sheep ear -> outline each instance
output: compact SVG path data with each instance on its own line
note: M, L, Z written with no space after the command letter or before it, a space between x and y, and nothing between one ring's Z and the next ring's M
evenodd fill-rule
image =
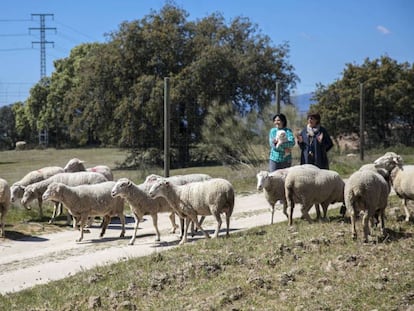
M132 183L129 179L127 182L127 186L129 187L133 184Z

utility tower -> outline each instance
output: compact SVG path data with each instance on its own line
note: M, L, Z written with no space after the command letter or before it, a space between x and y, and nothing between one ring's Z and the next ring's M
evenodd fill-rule
M31 14L32 21L34 17L39 17L40 21L40 27L29 27L29 33L33 30L40 31L40 41L32 41L32 46L35 44L40 44L40 79L46 77L46 44L50 44L54 45L54 41L46 41L46 30L54 30L56 34L56 27L46 27L45 23L46 17L51 17L53 21L54 14ZM48 146L48 129L40 129L39 132L39 145L43 145Z

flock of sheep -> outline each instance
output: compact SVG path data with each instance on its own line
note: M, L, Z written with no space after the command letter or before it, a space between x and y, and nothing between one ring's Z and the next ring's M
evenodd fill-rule
M43 201L53 201L54 210L50 223L61 214L63 205L68 213L68 223L73 218L73 228L79 228L80 235L77 241L82 241L84 229L96 216L102 217L101 232L99 236L103 236L112 217L119 216L121 223L121 237L125 236L125 226L124 205L128 204L135 220L134 232L128 244L134 244L139 224L144 215L151 215L156 233L156 241L161 240L157 222L158 213L169 213L172 227L171 232L174 233L178 227L175 221L175 214L181 219L181 244L186 242L188 229L194 226L209 238L209 234L201 226L205 216L212 215L217 223L214 237L218 236L222 223L221 214L225 213L226 227L226 236L229 236L230 218L234 210L235 196L234 189L230 182L221 178L213 178L205 174L193 174L173 176L165 179L157 175L149 175L142 184L137 185L127 178L121 178L114 182L112 172L108 166L102 165L86 169L82 161L74 157L63 167L46 167L29 173L9 187L7 181L0 178L0 196L1 234L4 238L4 218L11 203L19 200L23 206L29 209L32 201L37 200L41 217ZM414 200L414 189L412 185L414 165L403 165L402 157L392 152L388 152L373 163L364 165L350 176L346 183L336 171L320 169L312 165L300 165L272 172L262 171L257 174L257 190L264 190L265 197L271 208L271 224L277 201L283 202L283 212L287 217L289 227L294 223L292 217L295 204L300 203L303 218L311 222L309 211L314 204L318 218L326 218L328 206L336 202L342 202L351 218L353 238L357 237L355 223L358 216L362 213L364 241L367 241L371 226L379 222L380 228L384 231L384 213L391 187L403 201L407 222L410 216L406 200Z
M29 210L31 201L38 200L40 218L43 216L42 205L44 201L52 201L54 205L54 211L50 223L54 221L56 217L61 215L63 205L68 213L68 223L73 219L73 227L80 229L79 243L83 238L84 228L97 216L102 217L101 231L100 236L104 235L111 218L115 216L119 217L121 222L121 237L125 236L125 224L124 205L128 203L135 220L134 233L128 244L134 244L139 224L144 215L151 215L156 233L157 241L161 240L157 222L158 213L169 212L172 225L172 232L176 231L175 214L179 215L181 219L186 219L185 226L182 220L181 243L187 242L187 232L190 224L194 225L208 237L208 233L204 231L201 225L203 218L208 215L214 216L217 221L217 228L214 237L218 236L222 223L221 214L226 213L227 236L229 235L230 221L234 206L235 193L233 187L227 180L219 178L213 178L205 174L194 174L182 175L165 178L155 175L148 176L143 184L137 185L127 178L121 178L117 181L113 181L113 174L108 166L102 165L86 169L82 160L75 158L69 161L65 167L45 167L28 173L21 179L9 187L6 180L0 178L0 192L1 234L4 238L4 218L9 208L11 202L19 202ZM198 215L203 217L198 220Z
M273 223L273 218L276 202L281 201L283 205L283 212L288 219L288 223L291 227L293 222L292 217L295 204L300 203L303 218L311 222L309 211L314 204L315 206L317 218L321 218L320 209L322 205L322 218L326 218L327 210L329 205L336 202L342 202L345 209L341 208L341 214L348 212L351 219L352 232L353 238L357 239L356 224L357 217L362 214L364 241L367 242L370 231L369 225L376 225L379 220L382 233L384 233L384 212L388 202L388 197L392 187L395 192L403 201L407 222L410 218L410 212L407 206L407 200L414 200L414 165L403 165L402 157L393 152L388 152L372 163L364 165L357 171L352 174L346 182L335 171L320 169L312 165L300 165L272 172L262 171L257 174L257 190L263 190L266 198L271 208L271 223Z

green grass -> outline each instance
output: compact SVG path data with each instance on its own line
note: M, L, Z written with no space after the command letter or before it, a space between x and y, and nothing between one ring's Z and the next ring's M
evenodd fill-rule
M391 208L387 208L386 235L382 237L378 230L373 230L370 243L362 244L360 220L358 224L359 240L353 241L351 237L349 219L340 219L337 210L329 211L330 221L310 224L298 219L293 228L288 228L286 222L256 228L233 234L228 238L203 240L146 257L130 259L114 264L82 272L65 279L34 287L17 293L0 296L0 310L230 310L406 310L414 305L414 272L412 262L414 251L414 224L403 222L403 211L398 208L400 201L395 197L391 197ZM255 191L255 170L233 170L223 167L207 167L172 171L170 175L194 172L203 172L226 178L233 182L238 194ZM67 159L75 156L87 160L90 164L113 163L122 158L122 151L99 149L75 151L56 151L55 157L62 166ZM344 171L344 178L361 165L360 161L333 155L331 159L332 169L338 167ZM14 161L0 153L0 177L12 165L25 160L16 155ZM135 171L115 171L115 177L129 177L139 182L141 174ZM46 228L45 220L37 220L33 210L32 220ZM95 163L93 159L99 152L108 156ZM413 153L402 154L406 163L410 163ZM368 156L369 160L384 153L382 151ZM44 166L43 161L36 160L36 166ZM43 158L33 154L33 158ZM55 163L51 158L48 163Z

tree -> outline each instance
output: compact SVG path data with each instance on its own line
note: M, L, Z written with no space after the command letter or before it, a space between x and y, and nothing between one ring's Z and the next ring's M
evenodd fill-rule
M414 100L413 93L414 86L413 81L413 66L406 63L399 64L386 55L373 60L366 59L362 65L347 64L341 78L328 86L318 85L315 95L317 103L311 108L320 111L325 125L333 137L346 133L359 133L360 85L363 84L365 92L364 100L366 121L365 128L368 136L368 140L372 145L389 146L391 142L407 140L407 137L412 137L413 131ZM402 127L405 129L404 139L401 135L394 136L395 130Z
M163 82L165 77L169 77L171 82L171 113L172 145L178 152L176 162L183 166L191 160L191 149L203 142L202 127L212 105L231 103L233 109L241 118L254 110L261 112L274 99L274 88L277 80L283 83L282 97L288 99L289 89L294 88L298 79L288 61L289 55L288 42L275 47L268 37L260 33L257 27L246 18L236 17L228 24L221 14L216 13L196 21L187 21L188 13L168 2L159 12L153 11L142 19L122 23L117 31L110 33L106 43L83 44L73 49L69 57L55 62L56 70L45 93L47 101L40 100L40 94L32 94L27 117L32 121L42 113L38 126L48 125L54 132L57 140L70 140L77 145L98 144L130 148L135 152L141 152L147 148L163 149Z
M7 106L0 107L0 150L6 150L14 148L14 144L17 140L17 134L15 128L15 118L11 104Z

